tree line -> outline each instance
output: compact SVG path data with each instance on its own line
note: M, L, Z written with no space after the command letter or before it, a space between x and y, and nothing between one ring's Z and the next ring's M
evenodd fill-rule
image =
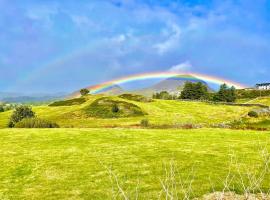
M237 98L235 86L230 87L224 83L220 87L218 92L214 93L209 92L209 91L206 85L200 82L194 83L190 82L186 82L182 91L180 95L178 96L169 94L167 91L163 91L158 93L153 94L152 98L157 99L168 99L166 100L173 99L179 99L200 100L204 100L220 102L235 102Z

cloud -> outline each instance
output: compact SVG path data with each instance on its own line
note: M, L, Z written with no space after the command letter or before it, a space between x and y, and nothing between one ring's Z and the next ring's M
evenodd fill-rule
M181 30L179 26L176 24L172 23L169 25L171 30L169 34L168 30L164 30L166 36L167 35L168 35L165 41L159 43L154 45L154 48L157 49L158 53L161 54L167 53L169 51L175 48L179 43L181 34Z
M190 62L188 61L186 61L184 62L173 66L167 71L172 72L185 72L191 70L192 66Z

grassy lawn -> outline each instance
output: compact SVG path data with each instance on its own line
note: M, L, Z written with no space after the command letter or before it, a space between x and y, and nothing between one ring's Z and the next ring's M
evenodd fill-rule
M162 190L162 184L169 187L175 185L180 200L184 194L191 182L192 189L191 196L199 196L214 191L221 191L224 187L223 183L229 173L230 189L242 194L241 176L246 187L250 186L248 177L259 177L264 168L263 163L262 149L270 151L270 132L242 131L237 131L222 129L164 130L132 129L103 129L1 129L0 131L0 199L112 199L113 195L118 199L123 199L117 184L129 198L135 199L136 193L136 188L138 188L139 199L158 199L160 194L162 199L166 198ZM265 192L270 188L270 175L268 170L259 185L260 189ZM183 183L183 189L178 183Z

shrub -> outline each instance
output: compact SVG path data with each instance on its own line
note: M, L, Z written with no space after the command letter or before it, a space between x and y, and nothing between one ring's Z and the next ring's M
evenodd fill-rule
M0 106L0 112L4 112L5 111L3 107L4 106Z
M147 119L142 119L140 123L141 126L144 127L148 127L149 125L149 120Z
M253 117L258 118L259 116L257 112L255 111L249 111L248 114L249 117Z
M15 123L15 128L59 128L59 125L56 123L41 119L37 118L26 118L22 120L16 124Z
M10 118L10 120L8 124L9 127L14 127L16 123L17 123L24 119L25 118L31 118L35 117L35 113L33 112L31 107L27 106L18 106L13 113Z
M117 113L119 110L119 108L115 103L112 107L112 111L113 113Z

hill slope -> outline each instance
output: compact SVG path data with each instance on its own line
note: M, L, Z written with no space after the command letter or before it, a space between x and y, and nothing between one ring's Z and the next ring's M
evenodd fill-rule
M224 105L215 105L202 102L191 102L172 100L155 100L152 102L141 102L129 100L123 98L111 96L107 98L117 101L122 101L133 104L139 107L143 112L149 114L146 116L142 116L112 119L99 119L94 117L90 117L85 113L85 109L96 100L105 96L103 95L88 95L85 102L78 105L60 106L53 107L45 106L34 106L33 109L36 112L37 116L57 123L62 127L115 127L113 126L124 127L138 125L143 118L148 118L151 124L159 126L162 125L173 125L189 123L198 124L208 127L212 124L216 124L233 120L238 119L252 109L252 107L247 107ZM12 111L8 111L0 114L0 128L6 127ZM61 105L65 105L65 103L61 101Z

